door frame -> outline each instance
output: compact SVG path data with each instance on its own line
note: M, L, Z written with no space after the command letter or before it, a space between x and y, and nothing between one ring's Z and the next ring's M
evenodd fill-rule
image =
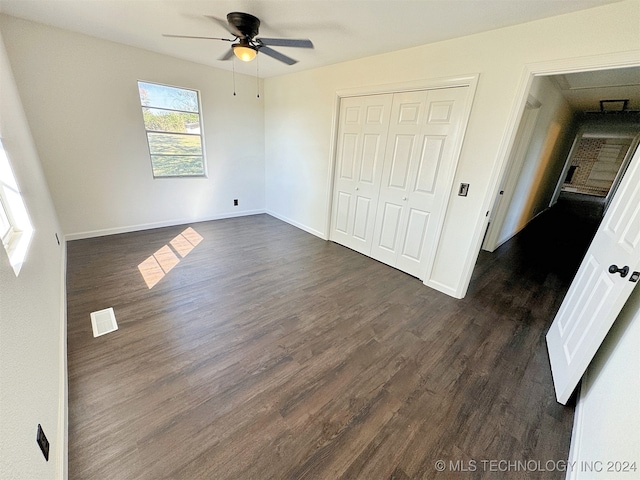
M498 152L497 158L501 160L495 163L491 174L486 196L483 203L484 207L481 211L488 212L483 220L478 222L474 234L473 247L467 256L458 287L454 293L457 298L463 298L468 288L484 238L489 219L489 215L494 206L495 201L508 164L509 156L514 144L517 131L530 92L534 77L555 75L640 66L640 50L634 50L625 52L555 60L532 63L524 66L516 92L515 99L507 123L507 128Z
M480 74L474 74L418 80L414 81L380 85L374 85L342 89L335 91L331 129L330 150L331 159L328 163L328 178L325 216L326 220L326 230L325 240L329 240L331 235L331 229L333 198L336 169L339 121L341 102L342 98L361 96L401 93L415 91L442 89L458 87L469 87L468 101L464 107L463 118L466 119L460 132L460 139L454 153L459 158L476 92ZM443 206L443 217L437 230L436 236L439 240L444 222L449 197L448 195ZM455 169L450 180L452 183L455 176ZM425 282L428 276L424 276ZM453 184L449 186L450 190Z

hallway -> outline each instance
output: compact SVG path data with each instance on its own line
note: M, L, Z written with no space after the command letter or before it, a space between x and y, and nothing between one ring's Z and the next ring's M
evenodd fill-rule
M481 250L474 276L489 265L499 269L512 269L516 279L522 275L542 281L557 282L558 288L567 289L581 262L602 219L604 206L602 198L586 195L567 193L563 192L556 204L538 216L518 234L492 253ZM469 291L475 287L473 280Z

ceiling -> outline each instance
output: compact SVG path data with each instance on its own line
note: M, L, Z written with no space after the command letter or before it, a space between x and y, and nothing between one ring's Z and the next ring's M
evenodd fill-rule
M627 100L626 111L640 111L640 67L625 68L556 75L550 77L560 89L563 96L575 111L588 112L599 112L601 108L600 101Z
M312 50L278 47L274 48L298 60L297 64L288 66L264 55L259 55L259 77L270 77L477 33L611 3L620 0L235 0L206 1L198 0L0 0L0 12L10 15L216 67L231 70L234 63L236 71L256 75L256 62L246 63L217 60L229 49L229 43L211 40L164 38L162 34L230 37L224 29L205 15L225 18L227 13L237 11L251 13L261 19L260 36L269 37L310 38L316 47Z

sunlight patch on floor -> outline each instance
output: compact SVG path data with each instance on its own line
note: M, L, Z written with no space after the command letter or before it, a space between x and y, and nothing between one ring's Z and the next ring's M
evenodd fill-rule
M189 227L170 241L169 244L162 247L137 266L146 284L149 289L153 288L163 277L179 263L181 258L185 257L204 239L193 228ZM176 253L181 257L179 259Z
M164 272L166 274L178 264L180 260L169 246L165 245L156 252L153 255Z
M198 234L193 228L189 227L182 232L181 235L189 241L193 246L197 246L203 239L203 237Z

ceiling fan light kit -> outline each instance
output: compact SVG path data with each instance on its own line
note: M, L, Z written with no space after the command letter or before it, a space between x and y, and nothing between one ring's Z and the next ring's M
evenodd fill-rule
M286 64L291 65L296 64L296 60L269 47L274 46L279 46L299 48L314 48L312 42L306 39L262 38L256 38L259 32L260 20L251 14L240 12L232 12L227 15L227 21L211 16L207 17L225 28L235 39L231 39L212 37L177 35L164 35L170 37L198 39L218 40L238 43L232 43L231 48L220 60L230 60L234 55L239 59L245 62L251 62L259 52Z
M234 55L240 60L246 62L250 62L255 58L257 54L257 50L253 47L247 45L237 44L233 44L232 47Z

